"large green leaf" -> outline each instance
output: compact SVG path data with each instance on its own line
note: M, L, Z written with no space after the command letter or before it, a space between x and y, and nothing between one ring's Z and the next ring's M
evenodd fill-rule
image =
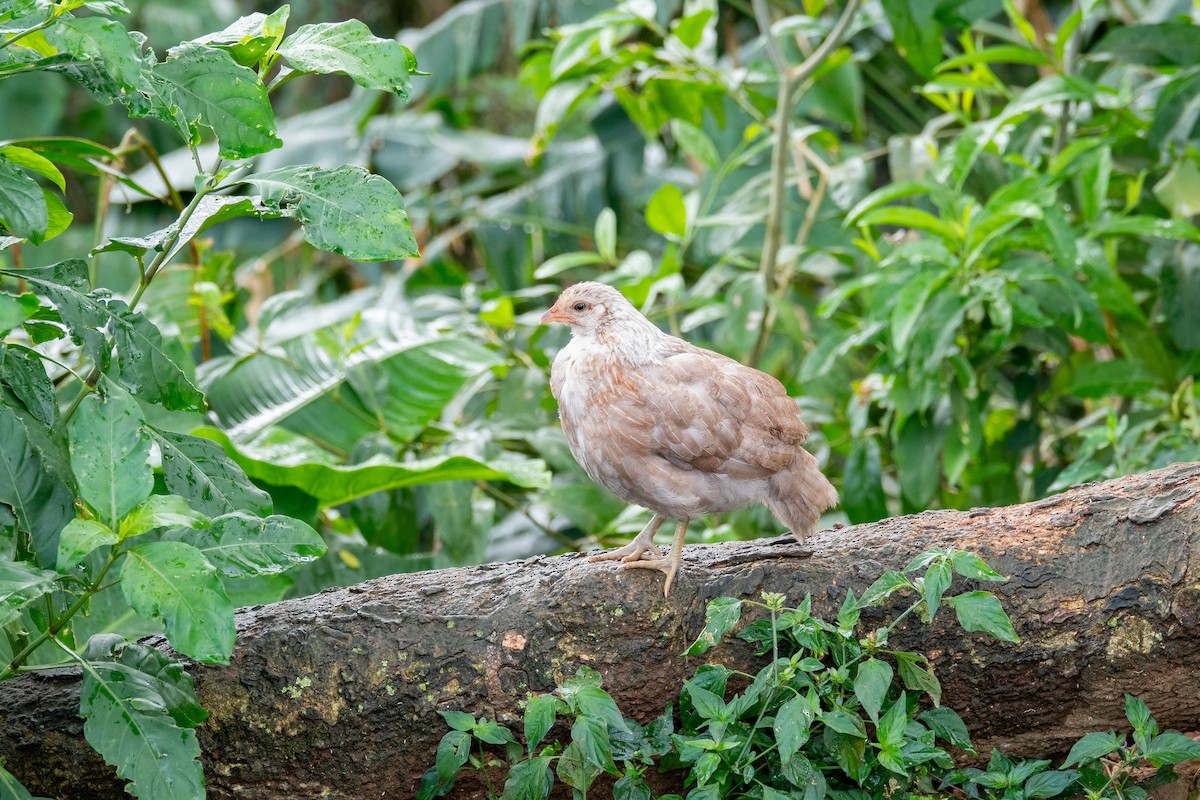
M550 482L550 475L542 461L510 458L481 461L463 456L439 456L400 463L378 455L355 465L336 465L309 441L277 428L256 440L234 444L222 431L202 427L196 433L221 443L232 458L253 478L274 486L293 486L314 497L322 507L332 506L382 490L456 480L499 480L530 488L546 488Z
M35 351L19 345L0 345L0 382L10 390L33 417L48 428L54 427L59 418L59 411L54 387L48 376L44 363Z
M303 227L305 240L317 248L362 261L391 260L418 256L419 252L400 193L390 182L357 166L343 166L328 170L313 166L295 166L248 176L238 182L253 186L267 207L280 215L297 219Z
M154 67L154 75L168 84L173 91L173 98L186 118L191 134L191 144L199 143L199 126L210 128L217 137L220 154L223 158L242 159L281 147L282 142L276 135L276 121L265 88L254 71L238 64L228 52L194 43L185 43L171 50L167 61Z
M177 535L196 547L210 563L228 577L244 577L279 573L299 564L314 560L323 555L327 548L319 534L304 522L287 516L275 515L262 518L239 512L234 512L211 520L211 524L205 529Z
M70 458L78 483L80 495L113 530L127 513L149 496L153 487L153 470L149 463L151 441L140 406L132 397L120 391L110 389L104 397L94 394L85 398L70 421Z
M248 511L258 514L269 514L273 509L272 500L268 494L254 485L244 471L228 457L220 445L208 439L166 431L151 430L161 450L163 478L168 490L187 499L192 507L209 516L216 516L236 511Z
M895 48L915 70L924 77L931 76L942 58L943 28L937 14L938 5L922 0L883 0L882 4L884 12L892 28Z
M409 442L436 418L469 381L500 361L492 351L467 338L439 334L416 327L403 303L383 304L379 293L364 292L336 304L302 308L276 317L259 342L239 338L234 345L248 354L236 361L209 363L206 389L210 405L232 438L240 442L285 419L288 426L348 450L366 433L381 431L397 442ZM335 348L316 331L348 325L355 331L342 348Z
M0 503L9 506L16 518L18 528L28 535L39 564L43 566L52 566L56 560L59 534L67 523L74 518L73 494L60 477L51 469L39 450L32 445L22 421L12 409L0 404L0 478Z
M58 571L67 572L93 551L102 546L115 544L120 540L115 531L98 521L74 518L64 528L60 536L56 566Z
M19 238L28 239L37 244L44 240L49 222L49 213L46 200L37 182L5 156L0 155L0 231L6 230Z
M40 569L26 562L0 559L0 626L19 618L19 609L39 598L47 592L52 590L59 575L53 571Z
M129 645L116 660L99 659L93 656L95 636L84 659L79 659L83 672L79 713L85 718L84 733L88 741L117 771L118 776L129 781L128 792L145 800L197 800L205 796L199 745L192 728L204 719L205 714L196 703L192 680L178 663L143 645Z
M233 607L214 568L194 546L178 541L158 541L137 545L129 549L121 573L121 586L127 602L140 616L163 620L170 644L181 653L204 662L226 664L232 651L235 634Z
M35 800L32 794L9 772L0 766L0 797L4 800Z
M349 20L345 22L303 25L279 45L278 52L296 71L304 73L343 73L365 88L394 92L407 101L411 87L409 75L416 63L411 51L393 39L384 39L374 36L366 25L358 20Z

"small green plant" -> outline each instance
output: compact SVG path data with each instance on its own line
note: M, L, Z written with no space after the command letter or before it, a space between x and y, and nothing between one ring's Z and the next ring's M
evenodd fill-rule
M954 711L940 705L941 686L927 659L918 653L890 648L889 637L903 620L914 617L929 623L944 608L952 608L962 629L1017 643L1014 628L993 592L969 591L947 595L955 575L974 581L1005 580L976 555L963 551L935 549L918 556L902 570L884 573L860 598L849 592L834 621L814 616L810 597L790 608L783 594L765 593L761 602L719 597L708 605L704 630L683 656L702 656L738 626L746 608L766 612L736 633L770 661L754 676L717 663L702 665L684 684L676 718L672 705L645 727L623 717L595 671L585 667L552 693L531 696L525 709L523 746L508 729L459 711L441 711L451 728L438 747L435 766L426 773L418 798L427 800L447 794L465 764L484 772L504 764L493 749L502 745L510 767L500 800L548 798L556 776L582 799L602 774L610 775L616 800L649 800L653 794L644 777L648 769L685 770L686 800L733 798L822 800L949 793L983 799L1021 800L1084 792L1091 798L1145 798L1133 784L1135 768L1149 762L1168 780L1172 764L1200 756L1200 744L1175 732L1161 732L1143 703L1129 696L1126 709L1135 734L1132 745L1116 734L1088 734L1073 748L1062 769L1052 770L1044 759L1014 762L995 752L987 769L955 769L951 747L975 755L966 726ZM883 607L897 592L914 597L886 626L863 631L862 610ZM558 721L570 731L566 744L545 738ZM661 800L681 800L675 793Z

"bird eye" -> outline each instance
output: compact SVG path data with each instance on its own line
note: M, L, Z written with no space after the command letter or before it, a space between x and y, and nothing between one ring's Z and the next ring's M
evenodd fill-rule
M573 305L574 310L578 311L582 311L586 310L587 306L586 302L578 302Z

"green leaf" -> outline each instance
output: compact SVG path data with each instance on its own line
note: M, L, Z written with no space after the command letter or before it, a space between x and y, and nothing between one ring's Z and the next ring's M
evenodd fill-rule
M854 693L872 721L879 722L878 715L892 682L894 674L891 666L885 662L874 658L870 658L859 666L854 682Z
M842 504L852 524L872 522L888 516L885 493L882 484L882 470L880 449L876 437L864 436L854 439L843 473Z
M46 157L29 148L12 145L7 146L0 146L0 156L23 169L33 172L51 181L62 191L66 190L65 179L56 165Z
M1173 220L1150 216L1130 216L1112 218L1090 228L1088 232L1089 237L1140 236L1145 237L1200 242L1200 230L1189 221L1181 219Z
M923 0L883 0L882 4L884 12L892 29L897 52L923 77L930 77L942 58L943 28L938 16L938 7Z
M282 41L277 50L295 71L306 73L343 73L365 88L393 92L405 101L409 98L411 87L409 75L416 62L413 53L393 39L384 39L374 36L366 25L357 19L343 22L305 25Z
M192 41L225 50L242 66L252 67L274 50L282 40L290 10L288 6L284 5L268 16L260 12L255 12L241 17L221 31L205 35Z
M836 732L857 738L866 738L865 726L861 718L841 710L821 712L819 717L820 721L829 728Z
M37 297L29 292L15 296L7 293L0 293L0 334L4 334L20 325L39 311L41 305Z
M516 744L515 738L508 729L500 725L494 720L480 720L473 728L472 733L473 737L480 741L490 744L499 745Z
M1125 743L1124 738L1112 733L1088 733L1073 745L1062 767L1068 767L1080 765L1093 761L1121 749Z
M925 711L920 714L918 719L932 731L936 737L954 746L973 752L975 752L966 727L959 715L951 709L939 706Z
M283 144L276 134L276 121L265 88L254 71L237 63L230 54L222 50L194 43L185 43L170 50L168 60L154 67L153 74L169 86L191 133L191 146L199 143L199 126L210 128L217 137L221 158L240 159L274 150Z
M726 705L721 697L692 680L684 681L684 689L692 706L700 717L707 720L711 720L722 715L725 711Z
M939 458L943 440L942 431L935 425L926 424L916 413L907 417L896 426L894 456L899 473L902 494L907 501L917 508L924 508L934 496L939 486L940 476Z
M653 800L650 789L641 777L633 774L626 774L615 782L613 788L613 800ZM659 800L668 800L669 796L663 795Z
M287 516L275 515L261 518L241 512L232 512L225 515L213 518L206 529L179 534L179 537L196 547L206 559L224 575L230 577L245 577L280 573L300 564L315 560L326 552L327 546L319 534L305 522Z
M453 730L443 736L437 748L435 760L437 775L440 783L445 784L451 783L469 757L472 738L467 731Z
M1200 63L1200 28L1190 22L1172 21L1155 24L1114 26L1091 50L1089 54L1107 53L1127 63L1142 64L1153 66L1189 66Z
M896 294L896 298L891 315L891 346L903 362L908 356L907 350L911 338L923 316L929 296L943 282L945 275L939 271L922 271L905 281Z
M528 750L531 755L554 724L557 714L567 708L559 698L551 694L542 694L531 698L527 705L524 718L524 734Z
M56 562L60 532L74 516L74 496L60 476L51 468L50 463L31 442L22 421L11 408L0 403L0 442L5 443L0 449L0 503L11 508L16 517L17 527L29 537L39 565L51 566Z
M161 452L163 477L168 490L185 498L192 507L209 516L216 516L237 511L246 511L261 515L270 514L273 509L272 500L268 494L254 485L241 467L228 457L220 445L206 438L152 429L151 433L157 441Z
M208 517L192 510L185 499L176 495L151 495L147 500L132 510L122 521L118 532L122 540L145 533L160 527L182 528L200 528L207 527L209 523Z
M617 221L615 212L610 208L606 207L600 211L594 225L594 236L598 253L606 262L615 264L618 260L616 248L617 236Z
M69 422L71 463L77 478L80 494L110 528L115 528L128 512L148 498L153 487L153 470L149 463L151 444L141 409L133 398L121 391L110 390L104 398L94 393L84 399Z
M139 797L157 800L196 800L204 796L204 785L198 741L191 728L204 718L204 713L196 703L191 679L178 664L144 646L130 645L115 662L78 659L83 669L79 712L85 718L84 733L88 741L117 771L118 776L129 781L128 791Z
M672 136L685 153L696 161L714 171L720 168L720 157L716 147L708 135L699 128L679 119L671 119L670 126Z
M1151 739L1143 755L1153 766L1158 767L1175 764L1194 759L1200 759L1200 742L1175 731L1166 731Z
M470 731L476 726L476 720L472 715L461 711L452 711L439 710L438 712L452 729L458 731Z
M121 574L121 585L126 601L141 617L163 619L167 636L175 649L199 661L226 664L232 651L235 634L233 608L216 570L195 547L181 542L161 541L137 545L129 549Z
M544 800L548 798L553 784L553 777L550 766L553 760L550 755L523 760L512 766L508 774L500 800Z
M646 209L646 220L651 230L680 241L686 235L688 221L686 205L682 191L673 184L664 184L652 196Z
M118 535L107 526L97 521L76 518L71 520L63 529L59 539L57 563L56 567L59 572L67 572L77 564L86 556L99 547L115 545L119 540Z
M19 609L38 599L44 594L55 589L54 584L59 576L53 571L39 569L25 562L0 559L0 627L20 617Z
M571 728L572 742L577 745L581 754L586 762L611 774L616 774L617 770L612 758L611 745L607 725L604 720L591 715L584 714L577 717Z
M9 772L0 765L0 799L5 800L36 800L29 791Z
M927 604L931 620L935 617L937 611L940 607L942 597L951 584L953 577L952 569L949 563L939 561L932 564L926 572L921 593Z
M270 212L299 221L303 227L305 240L317 248L362 261L392 260L420 256L400 193L392 183L357 166L343 166L328 170L313 166L293 166L240 178L237 183L253 186Z
M277 437L270 436L234 446L224 434L216 429L204 428L196 432L224 444L234 459L252 478L274 486L293 486L314 497L322 507L334 506L382 490L454 480L504 480L529 488L548 487L550 477L541 461L500 459L484 462L462 456L441 456L400 463L378 455L356 465L336 465L316 460L320 456L315 450L302 447L295 437L284 433Z
M732 597L721 597L710 601L706 609L705 626L695 642L682 654L686 656L693 656L703 654L713 647L731 630L740 622L742 602Z
M41 188L37 182L8 157L0 153L0 231L6 230L15 236L39 244L44 241L49 222L49 214L47 204Z
M1011 622L1001 606L999 600L991 592L975 591L961 594L948 599L947 603L953 606L959 621L965 630L986 632L999 639L1015 643L1020 641L1012 627Z
M906 694L902 691L883 716L879 719L876 733L878 742L885 748L889 747L898 748L903 743L905 736L905 729L908 723L907 700ZM904 773L903 769L894 771Z
M584 792L592 783L602 770L594 765L584 757L577 742L571 741L559 756L556 772L559 778L567 785Z
M1024 788L1024 796L1031 798L1048 798L1057 796L1067 791L1076 780L1078 773L1074 770L1061 771L1049 770L1031 776L1026 782Z
M947 223L927 212L919 209L899 206L884 206L867 211L858 220L859 225L892 226L927 232L943 240L950 246L957 246L961 238L960 234Z
M896 571L889 571L884 573L867 589L859 600L859 604L864 607L878 604L900 588L912 588L912 583L903 572Z
M1097 398L1113 396L1142 397L1158 385L1158 379L1140 363L1121 359L1115 359L1106 361L1095 361L1084 364L1075 370L1069 391L1076 396L1086 398Z
M801 747L808 741L811 725L814 720L814 714L806 699L800 695L795 695L783 704L777 712L772 726L778 746L780 761L785 764L792 760Z
M1152 737L1158 733L1158 725L1147 706L1144 702L1130 694L1125 694L1125 710L1126 716L1132 726L1136 736L1146 739ZM1143 743L1139 742L1139 747L1144 747Z
M585 251L578 251L559 254L545 261L534 271L534 277L539 280L551 278L560 273L581 266L597 265L605 263L605 259L596 253Z
M935 704L940 703L941 691L940 683L930 667L925 657L915 653L901 651L891 653L896 659L899 676L907 689L925 692L929 695Z
M951 553L951 565L956 573L968 579L1003 582L1008 579L996 572L977 555L967 551L956 550Z

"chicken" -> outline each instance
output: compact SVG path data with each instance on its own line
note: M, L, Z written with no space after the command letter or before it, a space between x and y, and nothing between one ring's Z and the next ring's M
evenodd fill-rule
M614 288L596 282L583 282L568 287L540 320L570 325L572 340L556 355L551 372L551 391L558 402L562 427L572 454L591 478L625 501L651 509L654 517L628 546L591 557L592 561L620 559L625 567L655 569L665 573L664 596L668 596L682 558L682 546L689 521L763 502L802 541L811 533L823 511L837 504L837 492L819 470L817 459L800 446L809 434L794 402L774 377L660 331ZM669 557L653 544L653 535L668 518L678 521Z

